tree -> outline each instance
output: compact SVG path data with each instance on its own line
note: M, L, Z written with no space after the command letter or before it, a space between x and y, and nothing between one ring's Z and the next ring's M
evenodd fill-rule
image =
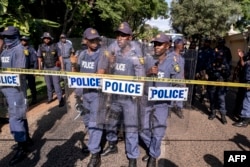
M217 36L224 36L228 30L231 24L235 24L238 19L238 16L241 15L241 7L238 3L233 0L211 0L207 1L203 0L175 0L172 2L171 19L173 28L179 33L183 33L186 36L197 36L195 37L207 36L213 38Z
M14 1L2 0L0 2L0 8L3 9L0 13L0 28L4 29L2 28L9 26L13 26L17 27L20 31L20 34L23 35L31 36L32 41L37 45L38 41L40 38L41 30L42 32L41 27L45 26L48 27L58 27L61 25L60 24L49 20L36 18L32 16L28 7L29 3L29 0L18 0Z
M64 0L67 7L66 9L64 23L68 24L68 26L64 24L65 29L67 26L69 30L72 30L73 26L80 25L86 25L86 21L92 26L101 29L97 26L101 26L105 25L105 30L108 35L111 32L123 21L127 21L131 26L134 31L138 32L141 26L143 26L147 20L153 18L162 17L167 18L168 7L167 3L163 0L115 0L117 1L109 0L90 0L80 4L76 5L75 6L76 2L72 3L73 1L68 0ZM74 23L72 25L69 20L70 20ZM79 17L79 13L82 15ZM70 17L72 19L66 19ZM80 10L80 12L77 11Z
M15 0L17 1L0 0L0 5L2 16L0 12L0 25L3 27L7 25L15 25L20 28L23 34L27 34L28 33L41 35L42 32L49 31L55 37L55 41L62 32L71 37L77 37L81 36L85 28L90 27L94 27L103 35L108 35L113 34L113 32L122 21L128 21L134 31L136 36L141 33L142 27L148 19L153 18L162 17L167 18L168 7L165 0L115 0L117 1L109 0L33 0Z
M243 31L246 26L250 24L250 0L236 0L241 6L242 11L243 15L241 16L239 16L239 20L237 21L236 26L240 31Z
M138 33L138 38L144 40L148 41L149 42L151 41L153 37L154 37L159 33L159 29L156 27L151 27L150 25L146 24L143 26L141 26L141 29L143 29L139 31L142 33Z

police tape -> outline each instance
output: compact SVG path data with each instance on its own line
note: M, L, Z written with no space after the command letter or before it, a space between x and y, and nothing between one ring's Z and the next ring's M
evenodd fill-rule
M151 81L158 82L173 83L182 84L186 84L205 85L216 86L235 87L249 87L250 89L250 84L246 83L228 82L209 81L203 80L178 79L162 78L151 77L131 76L120 75L102 74L87 73L73 72L60 71L44 70L29 69L11 68L0 68L0 72L5 73L23 74L42 75L66 76L68 76L66 77L73 76L92 77L96 77L104 79L112 79L128 81L153 82Z

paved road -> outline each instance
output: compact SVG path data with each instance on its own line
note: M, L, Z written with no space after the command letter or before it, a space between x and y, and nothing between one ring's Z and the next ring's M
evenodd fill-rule
M197 105L195 109L184 109L185 120L178 119L175 114L172 114L168 122L167 136L169 140L162 142L162 153L158 161L158 167L204 167L208 166L217 167L223 167L223 154L225 150L250 150L250 125L246 128L237 128L232 126L233 121L228 117L228 125L222 125L219 119L211 121L207 119L207 113L200 110L206 110L206 106ZM56 101L48 105L44 101L29 110L28 117L31 135L36 144L29 150L31 151L27 159L15 166L20 167L85 167L90 157L85 157L81 152L81 147L87 143L87 138L84 132L84 127L80 119L73 120L76 114L70 107L57 108L58 102ZM8 166L8 162L14 153L10 148L14 143L13 139L9 132L8 123L1 127L0 140L0 167ZM102 167L118 167L127 164L128 160L126 158L124 148L124 141L118 143L119 150L118 154L102 158ZM229 109L233 109L234 92L230 90L228 97L231 101L228 105ZM141 146L141 155L138 159L138 167L146 167L145 163L141 162L141 158L144 154L144 150ZM70 105L74 104L72 94L70 97L71 101Z

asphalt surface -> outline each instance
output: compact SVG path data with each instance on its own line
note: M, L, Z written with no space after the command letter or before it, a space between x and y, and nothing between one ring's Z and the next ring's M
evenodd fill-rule
M208 114L207 107L208 103L200 104L197 100L194 107L189 109L184 110L185 119L180 119L172 112L171 116L168 120L167 137L165 137L161 147L162 153L158 160L158 167L222 167L224 162L224 151L234 150L243 151L250 151L250 126L243 128L239 128L232 126L234 119L230 113L234 106L235 94L235 90L229 90L227 97L227 107L229 111L227 116L228 124L224 125L220 122L220 116L218 113L216 119L212 120L208 120ZM88 143L88 137L86 136L84 126L80 118L73 120L77 114L72 108L74 101L74 95L70 93L69 102L67 106L58 109L58 101L56 100L50 104L46 104L46 101L41 101L37 106L31 106L27 114L31 136L34 141L34 145L30 148L30 152L26 159L14 166L21 167L86 167L90 156L82 155L81 148ZM12 136L9 131L9 127L7 123L1 125L0 142L0 167L4 167L8 166L8 162L15 152L10 147L15 144ZM119 150L118 154L114 154L106 157L102 157L102 167L116 167L125 166L129 163L126 157L124 141L118 143ZM142 162L141 159L145 152L141 145L140 150L141 154L137 161L139 167L145 167L146 163Z

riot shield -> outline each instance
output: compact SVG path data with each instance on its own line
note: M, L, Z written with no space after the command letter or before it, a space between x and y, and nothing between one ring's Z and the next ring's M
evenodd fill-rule
M6 99L1 91L0 92L0 118L8 118L8 105Z
M136 83L139 87L143 88L142 84L131 81L124 81L112 79L102 79L102 97L100 101L100 107L98 121L97 121L99 126L105 128L107 132L111 131L114 133L118 133L118 131L133 132L138 133L139 127L139 117L138 100L141 95L142 97L142 89L140 95L133 93L129 93L128 87L133 87ZM129 45L130 49L123 56L120 46L116 40L112 40L113 42L107 47L106 54L107 57L110 57L109 67L107 71L109 74L116 75L135 76L135 72L134 66L138 66L140 68L136 73L140 75L144 75L143 59L143 55L141 49L141 45L136 41L130 41Z
M197 58L198 54L197 50L193 49L188 49L183 55L183 56L185 60L185 79L189 79L191 80L195 79L196 66L197 62ZM188 98L188 99L185 103L185 107L187 108L191 107L193 93L194 89L194 85L187 85L189 89Z
M152 55L154 51L152 44L145 43L141 44L137 41L130 41L131 50L125 56L121 56L121 50L115 39L105 38L101 46L106 57L111 58L108 66L107 73L108 74L114 75L114 77L105 79L88 76L84 74L79 73L79 76L68 76L68 84L70 92L67 102L68 109L73 110L72 120L77 121L83 121L86 127L88 126L89 116L92 110L89 106L88 102L84 102L83 94L93 88L94 93L97 93L96 98L98 98L98 104L94 104L97 109L97 115L93 118L92 122L95 122L98 128L108 131L112 131L116 133L120 131L127 132L141 132L146 122L151 122L149 128L153 128L152 124L157 124L157 119L153 116L154 108L151 104L154 103L162 103L162 101L149 99L147 94L145 94L145 90L150 88L144 86L148 83L152 83L152 81L148 81L141 79L133 80L135 75L140 76L145 76L146 62L151 60ZM180 89L188 91L187 98L178 100L184 102L183 112L184 116L184 119L180 119L168 103L161 105L164 109L159 112L167 112L166 124L167 134L170 135L176 135L183 134L187 130L190 108L189 108L191 101L192 85L185 85L185 88L172 88L179 91ZM195 66L196 54L187 52L184 56L186 58L185 63L185 73L187 79L191 79L194 74L194 71L187 71L195 69L194 64ZM83 84L91 80L100 80L100 87L84 87ZM131 80L125 80L123 79L119 80L119 76L127 76L131 78ZM135 92L135 88L136 88L144 93L141 94L130 93ZM72 84L73 79L78 85ZM158 77L162 75L159 73ZM161 116L164 117L165 113Z

